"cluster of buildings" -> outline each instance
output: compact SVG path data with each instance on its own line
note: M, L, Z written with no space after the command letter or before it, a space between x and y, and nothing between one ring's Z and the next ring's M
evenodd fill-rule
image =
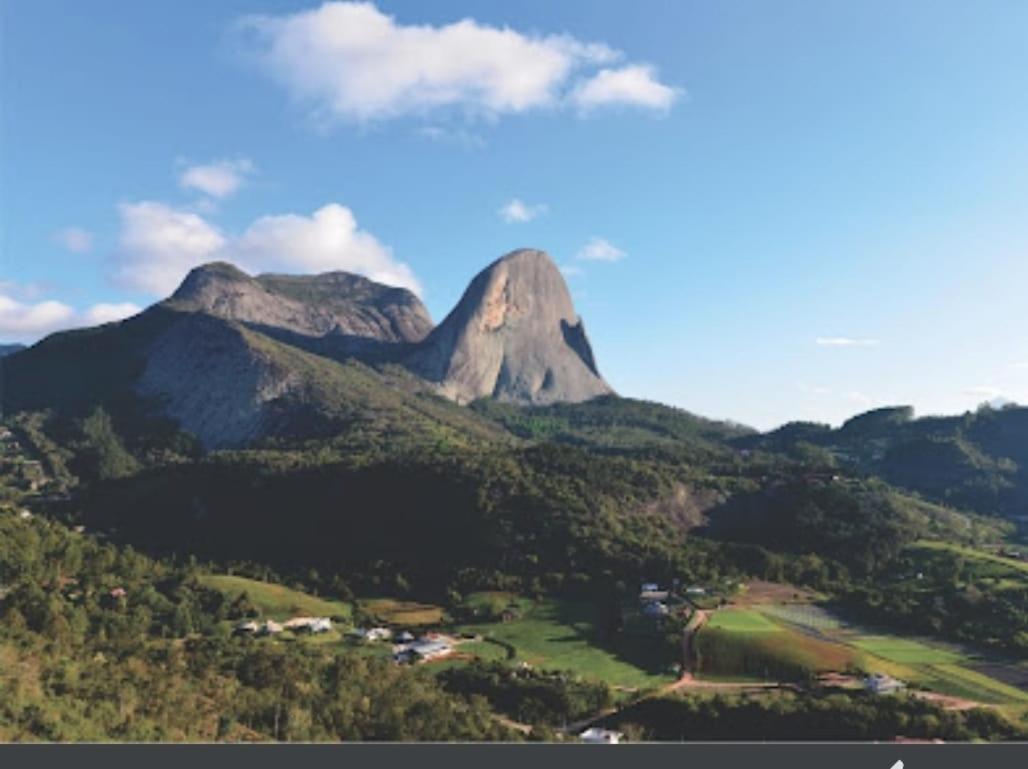
M453 653L454 645L450 640L434 634L427 635L407 642L394 645L393 650L393 660L399 664L415 664L445 657Z
M234 632L238 635L270 636L278 634L288 629L294 633L305 633L318 634L328 632L332 629L331 619L324 617L296 617L281 623L269 619L259 623L253 620L244 621L237 625Z

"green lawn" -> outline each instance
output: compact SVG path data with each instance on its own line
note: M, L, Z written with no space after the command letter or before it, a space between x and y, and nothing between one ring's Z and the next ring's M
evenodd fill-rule
M567 670L589 679L605 681L613 686L643 688L669 683L674 678L663 672L672 660L661 659L661 647L653 643L658 639L624 636L618 639L616 647L601 640L597 627L595 606L588 603L548 599L539 602L530 608L518 619L510 622L484 623L465 626L459 630L478 633L512 645L516 650L516 659L541 668Z
M908 665L920 665L953 664L961 661L960 655L945 649L926 645L914 640L892 636L863 636L853 639L849 642L858 649L892 662Z
M233 599L245 592L253 604L259 608L265 617L277 620L284 620L294 616L320 616L350 618L351 614L351 606L344 602L324 599L279 585L232 575L204 575L198 578L202 584L223 593Z
M711 629L739 632L773 632L782 630L781 626L776 624L756 610L740 609L723 609L711 613L707 626Z

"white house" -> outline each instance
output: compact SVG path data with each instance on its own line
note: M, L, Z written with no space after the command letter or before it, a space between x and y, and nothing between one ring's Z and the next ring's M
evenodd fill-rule
M885 674L876 673L864 679L864 685L866 690L875 694L891 694L906 688L906 684Z
M309 625L310 632L315 633L320 633L329 632L332 628L332 624L330 619L325 617L318 618L315 618L313 622Z
M367 628L369 629L356 628L352 631L352 635L360 638L367 642L373 642L387 640L392 637L392 630L382 627Z
M266 636L280 633L284 630L282 625L272 620L267 620L258 628L258 635Z
M640 592L643 593L656 592L660 590L659 584L655 583L644 583L641 585Z
M235 627L234 632L237 634L256 634L259 629L258 623L252 620L242 622Z
M694 595L701 596L706 594L706 589L700 586L691 586L686 589L687 595Z
M330 619L325 617L294 617L282 624L284 628L295 632L307 631L313 633L322 633L330 631L332 627Z
M580 734L579 738L582 742L592 744L618 744L623 737L622 733L615 731L603 729L596 727L591 727Z
M440 658L449 655L453 650L452 646L448 643L444 641L433 639L420 639L410 644L406 647L405 651L409 659L423 661L427 661Z

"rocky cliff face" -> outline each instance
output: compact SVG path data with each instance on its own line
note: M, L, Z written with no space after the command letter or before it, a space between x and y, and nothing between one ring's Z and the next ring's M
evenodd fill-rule
M261 330L312 338L328 337L390 343L411 343L421 341L434 326L426 309L414 294L405 289L385 286L353 274L338 272L307 276L265 275L251 277L229 263L214 263L195 268L166 303L175 309L199 312L243 323Z
M502 257L476 276L453 311L405 361L410 369L435 385L439 393L462 404L487 396L511 403L538 404L582 401L613 392L599 374L581 319L577 316L564 279L550 257L543 251L522 249Z

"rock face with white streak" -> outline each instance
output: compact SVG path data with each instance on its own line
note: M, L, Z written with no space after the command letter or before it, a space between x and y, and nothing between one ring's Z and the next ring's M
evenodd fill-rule
M474 278L456 307L405 362L413 372L434 384L439 394L463 404L485 397L516 404L545 404L557 402L580 402L613 392L599 374L582 322L575 311L567 286L557 266L544 251L522 248L497 260Z

